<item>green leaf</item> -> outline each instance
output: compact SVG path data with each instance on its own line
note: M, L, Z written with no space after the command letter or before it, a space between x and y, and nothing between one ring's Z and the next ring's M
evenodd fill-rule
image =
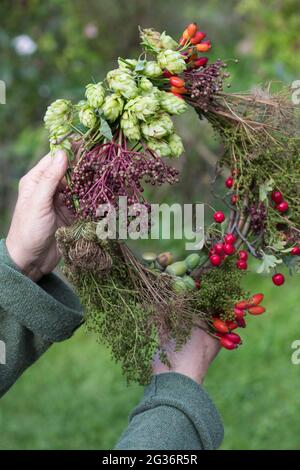
M84 135L88 130L87 126L86 128L82 123L77 123L76 125L72 125L72 128L77 132L82 135Z
M261 202L264 202L268 200L268 194L273 190L275 182L274 181L271 177L270 179L265 181L264 183L259 186L259 198Z
M139 60L135 67L135 71L138 72L139 72L143 71L147 62L146 60Z
M263 257L260 265L257 269L257 273L261 274L262 273L270 273L271 269L276 267L277 265L282 263L282 259L279 259L277 258L273 255L269 255L262 252L263 253Z
M111 129L108 123L105 119L101 117L100 120L100 131L103 136L107 139L111 141L113 137Z
M286 256L282 258L284 263L288 268L290 276L296 274L300 272L300 260L298 256Z
M286 244L286 241L281 240L277 240L274 244L269 247L270 248L275 251L278 251L282 253L290 253L293 248L294 247L285 248Z

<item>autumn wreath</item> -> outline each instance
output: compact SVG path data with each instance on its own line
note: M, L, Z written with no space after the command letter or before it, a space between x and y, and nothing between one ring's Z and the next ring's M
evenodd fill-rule
M69 157L69 167L66 174L65 203L74 215L74 225L57 230L57 242L64 259L64 272L77 290L85 309L87 326L108 344L115 359L122 363L123 370L128 379L146 383L150 377L152 356L158 349L164 362L169 361L162 345L171 337L179 349L196 324L218 339L225 349L235 349L242 341L234 329L246 327L245 314L260 315L266 310L260 305L264 295L257 294L249 298L241 283L250 255L260 261L258 272L272 273L274 285L284 284L284 275L276 271L279 264L286 263L292 272L299 268L300 200L300 142L295 111L286 88L274 94L266 87L254 93L229 93L224 91L224 83L228 80L227 64L221 60L211 63L202 55L210 50L212 44L193 22L185 30L179 43L166 34L147 29L140 30L143 51L137 60L118 58L118 68L109 72L104 82L87 84L84 100L76 104L62 98L49 105L45 117L45 124L50 134L50 150L65 149ZM225 182L227 190L223 198L228 207L228 217L221 211L214 211L214 222L206 227L203 248L189 255L183 260L174 261L171 253L167 252L140 260L123 241L98 239L97 228L100 218L97 208L106 202L116 206L119 196L126 196L130 204L141 203L148 204L143 194L144 184L161 185L165 183L177 184L179 172L165 162L165 158L179 158L184 151L182 140L175 130L172 117L183 113L192 106L200 119L207 119L223 142L224 152L218 163L217 175L227 168L232 172Z

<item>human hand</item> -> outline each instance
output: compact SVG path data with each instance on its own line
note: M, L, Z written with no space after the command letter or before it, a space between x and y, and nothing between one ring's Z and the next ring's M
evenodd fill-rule
M55 232L61 226L70 223L70 214L62 203L62 195L58 193L59 187L64 176L68 165L66 152L59 151L53 156L47 155L20 180L18 198L6 242L7 249L11 258L24 274L37 282L42 276L52 271L59 261L59 256L55 239Z
M153 374L155 375L168 372L176 372L187 376L200 384L202 384L209 366L219 351L220 347L219 343L216 339L212 337L199 327L195 327L192 332L190 337L184 346L179 351L175 351L175 347L174 342L170 342L166 345L164 345L164 350L166 351L171 367L171 369L159 359L159 354L156 355L153 362Z

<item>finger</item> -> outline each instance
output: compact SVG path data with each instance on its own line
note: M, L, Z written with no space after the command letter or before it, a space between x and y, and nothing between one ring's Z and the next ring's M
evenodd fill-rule
M53 157L51 155L51 163L42 174L38 185L36 189L36 197L39 203L47 203L52 202L55 194L59 185L67 170L68 162L67 156L65 152L61 150L58 150Z
M75 154L76 153L81 149L79 148L83 147L84 143L83 139L81 137L77 140L73 139L71 144L72 148L72 150Z
M74 214L66 207L65 203L65 199L63 194L56 193L54 199L55 213L56 211L57 216L58 226L68 226L72 224L74 220Z
M67 185L67 181L65 177L65 175L60 182L57 188L57 192L60 192L64 190Z
M37 186L43 173L47 169L51 162L51 158L50 154L48 154L40 160L37 165L36 165L21 178L19 184L19 192L22 196L24 200L31 197Z
M36 183L39 183L40 178L42 175L47 169L50 166L52 158L53 158L49 152L48 154L41 159L25 176L29 179L30 179Z

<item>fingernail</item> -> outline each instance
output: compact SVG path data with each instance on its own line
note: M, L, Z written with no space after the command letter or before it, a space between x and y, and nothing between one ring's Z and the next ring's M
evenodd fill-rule
M61 164L65 159L66 157L66 153L62 150L57 150L55 153L53 158L53 162L57 164Z

